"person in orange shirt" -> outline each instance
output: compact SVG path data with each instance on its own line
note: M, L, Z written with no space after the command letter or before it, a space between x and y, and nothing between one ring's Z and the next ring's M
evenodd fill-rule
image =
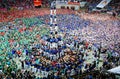
M34 0L34 6L37 7L41 7L42 3L42 1L40 0Z

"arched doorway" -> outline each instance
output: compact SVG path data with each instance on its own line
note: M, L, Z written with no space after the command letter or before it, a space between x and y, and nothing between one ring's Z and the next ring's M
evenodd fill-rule
M61 6L61 9L65 9L65 6Z
M73 10L75 10L75 7L73 6L70 8Z
M67 9L69 9L69 6L67 6Z

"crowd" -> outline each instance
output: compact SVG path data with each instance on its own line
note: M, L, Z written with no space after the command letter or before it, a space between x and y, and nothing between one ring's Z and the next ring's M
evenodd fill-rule
M15 9L14 11L14 9L8 12L5 11L5 13L2 9L0 12L0 17L1 15L0 22L7 22L15 20L17 18L23 18L24 15L24 18L29 18L38 16L49 15L50 14L50 10L46 8L47 9L43 8L45 9L35 9L35 8L31 10L30 9L18 10ZM57 14L71 14L76 13L74 11L63 9L64 10L59 9L58 11L57 9ZM61 12L64 11L63 13Z
M81 15L81 17L74 14L57 14L57 22L59 29L59 30L54 33L52 32L56 30L51 31L49 24L49 15L35 17L33 18L27 18L17 19L13 21L5 23L1 22L0 25L0 57L0 69L2 73L6 76L3 76L0 78L5 77L11 78L17 79L15 78L32 79L37 79L44 78L42 79L50 78L50 79L73 78L74 76L78 76L85 72L89 73L88 72L96 70L107 70L117 66L120 64L119 54L120 38L120 26L120 21L118 20L110 21L112 20L100 20L102 19L97 20L96 21L93 15L91 18L95 20L88 19L83 19ZM62 10L58 10L58 12L61 11ZM92 77L90 75L89 79Z
M110 20L110 16L106 16L106 17L105 19L103 15L99 18L98 16L94 16L94 14L92 15L91 13L91 16L85 14L85 17L83 13L82 15L81 13L80 17L78 16L73 14L69 15L67 14L65 15L57 15L57 23L59 27L62 30L60 31L64 31L71 34L71 35L75 35L76 36L81 38L79 39L90 41L88 42L93 42L98 44L102 43L102 46L109 46L113 45L111 46L115 45L114 46L119 43L120 39L119 37L120 37L119 35L120 31L120 21L118 20L114 20L114 22L111 18ZM46 15L44 19L43 20L47 23L45 24L49 24L49 16ZM40 20L43 17L39 17ZM81 17L85 18L84 19L80 18ZM109 47L107 48L111 48L113 47ZM96 20L97 18L97 22Z
M28 8L33 8L34 7L33 4L33 0L16 0L18 1L14 0L0 0L0 7L5 9L10 10L12 8L18 8L19 10L22 9L20 10Z

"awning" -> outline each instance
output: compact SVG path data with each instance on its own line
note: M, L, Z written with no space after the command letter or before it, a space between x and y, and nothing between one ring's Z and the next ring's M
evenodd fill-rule
M103 8L111 2L113 0L103 0L95 7L102 8Z

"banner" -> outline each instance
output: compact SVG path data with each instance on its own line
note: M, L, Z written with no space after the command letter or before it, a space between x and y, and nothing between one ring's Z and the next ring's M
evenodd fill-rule
M96 6L99 8L103 8L107 5L108 5L109 2L110 4L111 0L103 0Z
M76 2L68 2L68 4L73 5L80 5L80 3Z

